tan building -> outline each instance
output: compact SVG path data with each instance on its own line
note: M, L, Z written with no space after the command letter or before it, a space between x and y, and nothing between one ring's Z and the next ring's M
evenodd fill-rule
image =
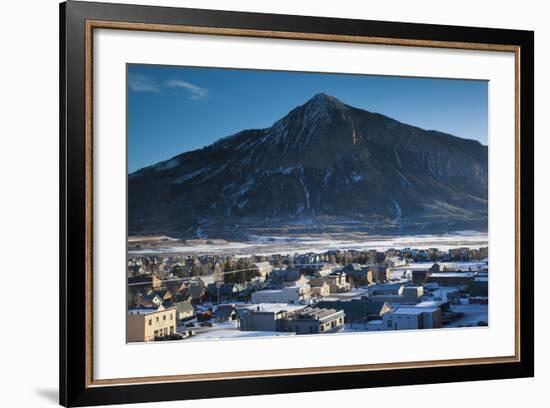
M312 284L311 288L311 292L312 296L319 297L324 297L330 295L330 287L327 282L321 281L323 282L319 285L313 286Z
M150 274L149 275L129 276L127 288L128 288L128 304L129 306L142 304L141 303L144 297L152 291L160 290L162 282L156 275Z
M143 308L129 309L127 317L127 342L139 342L152 341L158 338L165 337L176 332L176 307L166 308L162 306L156 308Z
M315 277L310 279L309 284L312 286L321 286L325 282L328 284L330 293L338 293L345 292L351 290L351 284L347 282L346 277L346 273L338 272L322 277Z
M327 276L327 282L329 285L331 293L343 292L351 290L351 285L347 281L347 275L344 273L334 273Z
M274 267L270 264L271 263L266 261L264 262L258 262L253 264L252 267L257 269L261 277L265 279L268 274L272 272L273 268Z

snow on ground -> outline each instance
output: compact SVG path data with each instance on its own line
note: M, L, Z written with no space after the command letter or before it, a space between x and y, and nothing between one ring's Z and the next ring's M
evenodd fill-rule
M189 338L191 340L212 340L223 339L238 338L261 337L286 337L290 335L296 335L292 332L282 332L260 331L240 331L236 329L225 329L211 328L203 332L197 331L196 335Z
M347 300L355 298L359 298L362 296L367 296L368 292L368 289L354 288L347 292L336 293L332 293L329 295L325 297L323 297L323 300L330 301Z
M488 305L472 304L463 304L459 305L452 305L451 309L454 312L459 312L464 313L464 316L450 323L444 325L444 328L458 327L473 326L477 326L478 322L489 322L488 317Z
M438 300L447 301L449 297L447 297L449 293L454 293L460 290L459 288L455 287L439 287L431 292L433 300Z
M348 324L350 323L345 324L344 328L344 332L367 332L366 326L367 328L367 323L360 322L362 323L358 323Z
M188 245L174 246L169 244L152 248L134 249L129 250L129 255L156 254L178 254L185 255L224 254L270 256L274 254L291 254L322 253L333 250L373 250L384 251L391 248L408 248L425 249L436 247L442 251L447 251L452 248L463 247L477 248L489 245L487 233L468 232L464 234L393 236L366 237L359 239L335 239L306 236L302 237L265 237L257 236L251 241L216 243L200 243Z

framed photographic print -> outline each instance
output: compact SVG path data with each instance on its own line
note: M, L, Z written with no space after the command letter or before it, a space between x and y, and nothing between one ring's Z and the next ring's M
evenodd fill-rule
M523 31L67 1L60 8L61 85L60 130L61 163L60 402L66 406L94 405L523 377L534 376L533 319L533 151L534 33Z

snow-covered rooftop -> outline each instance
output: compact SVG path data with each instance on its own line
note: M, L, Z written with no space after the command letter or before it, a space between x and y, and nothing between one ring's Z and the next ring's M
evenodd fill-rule
M239 307L239 309L245 309L257 311L261 312L276 313L283 311L298 311L306 308L306 305L297 305L282 303L260 303L258 304L250 304L244 305Z
M464 278L473 277L477 274L474 272L441 272L437 273L433 273L429 276L431 277L444 278Z
M415 305L414 307L421 308L437 308L448 302L441 300L442 301L430 300L428 301L423 301Z
M414 307L399 307L390 313L400 315L398 314L405 315L418 315L422 313L430 312L434 312L438 310L438 308L436 307L429 308L429 307L423 308L425 307L416 307L412 306Z
M128 314L141 315L145 315L164 310L163 308L151 307L144 307L140 308L136 308L130 309L128 310Z

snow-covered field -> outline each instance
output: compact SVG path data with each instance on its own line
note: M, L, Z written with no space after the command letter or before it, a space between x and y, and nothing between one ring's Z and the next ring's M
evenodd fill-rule
M465 313L462 317L450 323L444 325L444 328L461 327L473 326L477 326L478 322L488 322L488 305L476 304L462 304L460 305L452 305L451 311Z
M287 337L291 335L295 335L295 333L285 332L257 331L240 331L237 329L212 329L202 332L197 332L195 336L190 337L188 341L191 340L207 340L230 339L240 338L259 337Z
M205 241L189 244L180 243L176 244L172 241L161 242L154 247L138 248L129 248L129 255L162 254L191 255L200 255L233 254L239 256L255 255L266 256L277 254L291 254L322 253L333 250L373 250L384 251L391 248L411 248L420 249L437 248L442 251L460 247L479 248L488 245L488 237L487 233L465 231L465 232L440 235L373 236L354 236L350 238L323 236L298 236L294 237L276 236L254 236L248 241L231 242Z

